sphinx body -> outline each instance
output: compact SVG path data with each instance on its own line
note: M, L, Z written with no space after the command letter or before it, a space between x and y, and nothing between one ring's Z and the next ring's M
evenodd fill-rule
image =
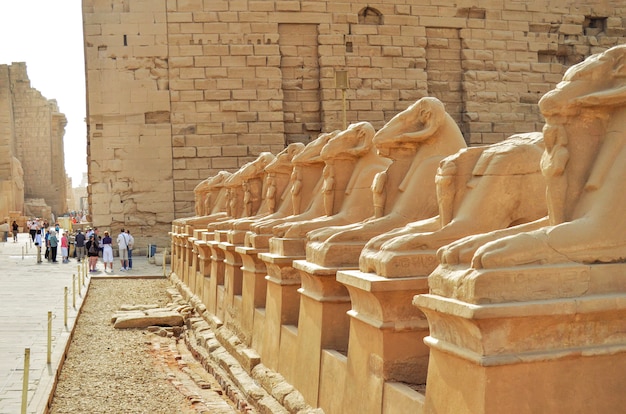
M263 187L264 196L263 201L259 207L255 215L248 215L231 223L234 230L248 230L251 224L276 212L277 206L280 207L281 203L285 200L285 194L288 190L289 178L293 167L292 162L293 157L300 153L306 147L301 143L293 143L289 145L264 167L265 181Z
M404 111L398 114L374 135L373 141L378 153L392 160L392 164L383 172L376 174L370 186L374 215L363 221L341 226L333 226L311 231L307 236L307 260L326 266L347 265L356 265L360 250L370 238L413 221L430 217L437 213L437 201L434 178L440 161L447 156L455 153L466 146L461 131L446 111L444 106L438 99L427 97L419 100ZM333 252L333 245L340 246L341 253Z
M323 184L322 173L325 164L320 155L323 148L330 139L337 135L341 131L334 131L329 133L325 133L306 145L304 149L292 158L292 171L287 192L283 194L284 201L276 212L258 220L250 224L249 240L272 237L272 229L279 224L305 220L317 217L324 214L322 201L315 198L320 191Z
M375 175L385 170L389 164L389 160L378 155L372 141L375 133L374 129L367 121L351 125L328 141L321 151L321 157L325 163L322 186L320 190L324 215L302 221L288 222L275 226L272 230L275 237L294 238L303 238L308 231L332 225L341 225L361 220L372 215L374 210L371 200L370 187Z
M204 180L196 186L194 191L196 198L195 209L202 214L192 217L176 219L173 224L183 226L188 225L195 228L207 226L207 224L228 218L228 189L225 184L232 174L226 171L220 171L219 173Z
M404 277L428 274L437 266L436 249L465 236L509 227L541 219L548 213L545 201L545 182L540 170L540 162L544 147L541 133L517 134L502 142L488 146L467 148L441 162L436 178L439 207L439 215L432 218L415 222L375 237L367 243L361 254L359 261L360 271L373 272L384 277Z
M580 263L599 263L622 262L626 256L626 219L622 213L626 204L626 194L623 190L623 182L626 177L626 150L624 146L626 133L626 45L620 45L594 56L568 69L559 85L540 100L539 105L546 120L546 150L541 165L547 184L548 219L509 229L464 238L440 249L438 255L444 267L469 262L474 269L507 267L533 264Z

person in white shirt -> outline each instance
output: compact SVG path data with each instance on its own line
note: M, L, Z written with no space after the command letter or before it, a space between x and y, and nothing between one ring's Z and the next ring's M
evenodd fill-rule
M125 232L123 228L122 228L119 235L117 237L116 241L118 245L121 267L120 271L125 271L129 270L128 265L128 256L129 236Z
M130 234L130 230L126 229L126 233L128 237L128 270L132 269L132 252L134 245L134 237Z

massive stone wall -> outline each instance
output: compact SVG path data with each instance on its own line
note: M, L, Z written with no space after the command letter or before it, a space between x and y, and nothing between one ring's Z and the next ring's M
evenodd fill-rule
M83 1L88 100L88 140L89 202L92 221L95 226L112 229L116 234L120 227L131 227L136 238L167 232L164 225L173 219L175 208L172 150L171 97L168 88L168 51L165 1Z
M0 194L0 219L9 216L9 212L23 209L24 196L22 191L21 199L16 196L13 175L13 169L17 164L13 162L15 151L14 128L12 100L9 77L8 65L0 65L0 189L2 190ZM21 181L23 188L23 177Z
M64 128L67 122L65 116L60 112L56 101L47 99L31 86L26 69L26 64L22 62L9 65L0 65L0 183L2 190L2 199L0 203L0 217L7 217L10 211L23 212L25 198L43 199L54 214L58 215L67 212L66 187L68 178L65 172L63 144Z
M306 142L319 134L343 127L343 92L336 87L336 72L348 71L345 107L347 122L368 121L378 128L422 96L434 96L443 101L470 144L495 143L514 133L540 131L544 122L537 106L538 99L557 84L566 68L592 54L626 41L623 17L626 7L622 1L506 1L484 0L456 3L429 0L370 2L347 1L157 0L83 0L88 98L90 200L94 224L102 226L129 226L143 237L164 233L173 218L193 215L194 187L202 180L224 169L233 171L263 151L277 152L290 142Z

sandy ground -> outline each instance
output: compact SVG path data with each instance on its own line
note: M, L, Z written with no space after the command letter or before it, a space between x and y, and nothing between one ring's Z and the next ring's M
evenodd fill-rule
M75 413L121 413L184 414L207 413L216 414L238 412L232 403L224 397L217 381L206 372L188 352L182 340L177 340L176 336L161 329L154 333L144 329L117 330L112 327L111 316L123 305L156 304L163 307L169 300L166 290L171 284L167 279L141 279L97 280L93 279L83 308L53 397L50 414Z

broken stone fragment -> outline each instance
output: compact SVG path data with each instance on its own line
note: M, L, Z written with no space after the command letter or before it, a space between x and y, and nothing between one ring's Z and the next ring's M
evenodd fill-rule
M182 326L184 322L183 316L174 310L161 308L152 308L148 309L144 309L123 311L119 311L114 314L112 320L115 329L142 328L146 328L152 326Z

